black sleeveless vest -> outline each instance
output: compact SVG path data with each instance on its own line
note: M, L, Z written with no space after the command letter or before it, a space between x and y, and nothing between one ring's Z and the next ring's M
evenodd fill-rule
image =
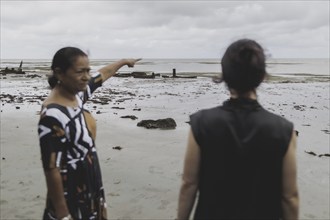
M195 219L279 219L282 215L281 200L282 188L282 162L290 141L293 129L293 124L285 119L266 110L255 100L240 98L226 100L222 106L210 109L202 110L190 116L190 122L193 134L201 150L201 162L199 182L199 195L197 207L195 213Z

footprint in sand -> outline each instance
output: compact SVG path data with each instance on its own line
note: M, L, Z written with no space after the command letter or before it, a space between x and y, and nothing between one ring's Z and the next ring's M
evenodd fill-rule
M149 173L154 174L163 174L164 173L162 169L157 167L151 166L149 168Z
M308 219L315 219L316 216L315 216L311 214L305 214L304 216Z
M119 179L115 179L113 183L116 184L122 183L121 182L121 180Z
M108 193L108 196L111 196L116 197L121 195L118 193Z
M161 200L161 205L157 208L163 210L167 208L167 206L169 203L169 201L165 200Z

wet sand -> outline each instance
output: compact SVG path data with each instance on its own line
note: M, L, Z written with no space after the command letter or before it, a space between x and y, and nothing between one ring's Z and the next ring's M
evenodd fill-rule
M195 79L166 79L158 77L154 79L112 78L96 91L92 99L86 105L98 122L96 143L101 166L108 207L109 219L175 219L186 141L189 127L187 123L190 114L200 109L212 107L220 104L227 99L229 94L223 84L214 84L209 77L199 77ZM49 92L45 76L31 78L24 76L16 77L8 75L1 77L1 174L1 202L0 219L40 219L43 211L46 193L45 180L41 166L39 145L37 133L37 126L41 101ZM259 102L268 110L282 115L293 122L299 133L297 154L298 158L298 180L301 200L300 219L329 219L329 165L330 157L321 155L329 154L330 123L329 118L329 82L298 82L273 80L262 85L258 91ZM163 118L173 118L178 126L172 130L148 129L136 126L139 121L147 119L160 119ZM134 114L138 119L120 117ZM314 152L315 156L305 152Z

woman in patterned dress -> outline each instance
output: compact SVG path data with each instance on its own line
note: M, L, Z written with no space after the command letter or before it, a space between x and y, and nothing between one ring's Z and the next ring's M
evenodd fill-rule
M96 123L88 111L84 108L84 104L95 90L105 81L114 75L123 66L133 67L139 59L123 59L108 65L102 68L94 75L90 77L90 69L88 56L84 52L77 48L71 47L65 47L56 52L53 58L51 69L53 74L48 81L52 89L50 94L42 105L41 115L38 126L42 162L47 185L47 199L43 219L107 219L106 206L99 163L95 147Z

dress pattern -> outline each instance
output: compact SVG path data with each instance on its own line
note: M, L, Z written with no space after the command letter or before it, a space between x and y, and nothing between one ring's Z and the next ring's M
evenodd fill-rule
M42 163L45 171L56 168L60 169L65 198L71 216L75 219L107 219L106 210L106 204L100 168L92 132L89 128L90 117L86 120L86 114L88 112L83 105L91 95L102 83L101 75L99 73L92 77L85 92L81 92L76 95L79 108L68 107L53 103L42 107L40 120L38 126ZM54 207L51 200L47 195L46 207L44 213L43 219L56 219Z

